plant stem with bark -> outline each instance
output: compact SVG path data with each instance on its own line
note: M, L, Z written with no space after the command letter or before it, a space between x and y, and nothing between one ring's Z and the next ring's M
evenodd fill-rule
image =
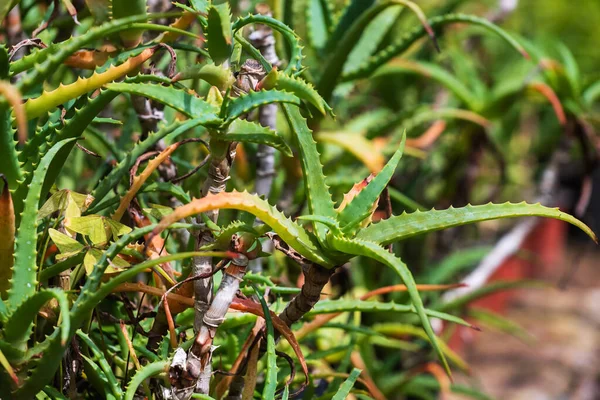
M276 174L275 167L275 148L262 143L258 145L256 156L256 176L254 192L258 195L268 198L271 192L273 182ZM275 48L275 39L272 29L266 25L257 25L256 29L248 37L252 45L259 50L266 60L274 67L278 67L281 63ZM264 126L276 131L277 104L268 104L259 108L258 113L258 123ZM250 268L253 272L258 273L262 271L262 259L256 259L251 262ZM256 8L257 13L264 15L273 16L267 4L259 4ZM265 242L266 247L265 250L270 251L272 246L269 242Z

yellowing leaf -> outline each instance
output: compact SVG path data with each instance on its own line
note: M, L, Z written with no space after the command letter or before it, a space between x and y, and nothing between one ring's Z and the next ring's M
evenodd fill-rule
M130 232L131 228L109 218L97 215L89 215L89 216L69 218L65 220L65 225L69 230L88 236L94 245L106 244L110 238L116 239L121 236Z
M85 246L69 236L62 233L57 230L50 228L49 233L50 237L59 250L61 254L56 259L62 259L67 258L73 255L78 253L85 248Z
M108 240L107 230L103 221L103 217L98 215L91 215L89 216L71 218L69 221L65 221L65 226L69 229L73 231L89 237L93 244L105 244Z
M104 218L104 222L111 232L114 240L117 240L118 237L126 234L132 231L132 229L131 228L112 219L108 218Z
M101 257L103 253L100 249L92 248L86 254L83 262L86 273L88 275L92 273L96 264ZM108 274L114 274L120 272L125 268L129 267L129 263L128 263L120 257L116 257L110 261L109 265L105 271L105 275Z
M86 210L93 200L93 196L77 193L66 189L54 192L51 196L38 211L38 218L44 218L57 211L63 212L69 209L69 215L65 215L68 217L80 216L82 212Z

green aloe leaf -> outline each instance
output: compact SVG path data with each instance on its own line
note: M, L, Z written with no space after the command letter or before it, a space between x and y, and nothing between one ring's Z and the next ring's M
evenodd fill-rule
M352 50L344 66L343 73L345 74L350 72L357 68L362 63L364 59L374 54L385 38L390 29L395 24L404 8L402 5L395 5L384 10L371 21L364 31L355 47Z
M302 116L298 107L285 104L282 108L297 142L301 157L300 158L304 178L305 192L308 202L309 212L312 214L336 219L337 214L327 185L323 173L323 169L313 136L311 131L308 127L306 121ZM319 240L322 244L326 243L326 239L327 227L320 223L314 223L316 233Z
M92 28L83 35L73 37L65 41L52 44L46 48L34 52L10 64L10 69L11 77L26 70L32 69L32 71L19 81L19 88L23 94L27 94L39 85L49 76L56 71L61 64L70 56L78 50L82 49L93 41L107 37L108 35L129 29L137 23L149 19L161 18L178 15L180 13L163 13L159 14L137 15L117 20L111 21L97 27ZM159 25L154 25L150 24L156 29L169 28Z
M303 57L301 52L302 46L298 37L292 29L283 23L271 17L264 15L250 14L246 16L238 19L233 25L233 30L236 32L245 26L251 24L264 24L279 32L286 41L290 50L290 57L287 66L284 70L286 74L292 74L296 75L301 71L302 67L301 63ZM270 65L263 65L266 70L270 71ZM253 57L260 61L260 57Z
M118 399L122 397L122 392L120 385L115 376L110 365L106 359L104 354L86 333L85 334L80 328L76 333L79 338L85 343L92 354L91 355L90 360L97 363L107 380L109 389L116 397Z
M216 5L212 4L208 10L208 22L206 34L209 54L216 65L220 65L229 58L233 49L232 29L231 20L231 11L228 2Z
M359 376L362 371L358 368L354 368L347 379L344 381L338 390L332 398L332 400L342 400L346 399L355 383Z
M413 305L401 304L397 304L393 302L386 302L340 299L342 300L324 300L317 303L310 312L305 315L309 316L323 314L358 311L361 312L386 312L413 313L417 312ZM463 326L472 327L472 325L463 319L449 314L429 309L425 309L425 313L431 317L438 318L450 322L456 323Z
M452 376L444 354L439 345L420 295L413 277L407 266L397 257L392 254L387 250L372 242L353 239L350 240L330 235L328 238L330 244L334 249L347 254L360 255L368 257L380 262L396 271L407 288L408 293L412 303L421 321L421 323L439 359L448 375Z
M70 337L70 317L69 302L65 292L59 289L53 288L48 289L43 289L29 297L17 307L14 310L8 317L3 332L3 339L19 348L24 348L31 334L31 328L34 320L42 306L52 299L57 299L61 314L61 320L59 328L61 335L61 344L65 346Z
M94 389L98 392L108 400L112 400L116 399L113 394L111 389L111 385L109 381L104 372L97 363L85 354L81 354L83 369L87 379Z
M417 211L409 214L405 213L399 216L395 216L371 225L358 233L357 238L378 243L384 245L414 236L452 227L489 220L504 218L511 218L528 216L547 217L561 220L576 226L582 230L595 241L597 241L596 235L589 227L579 220L557 208L550 208L537 204L528 204L524 202L515 204L509 202L502 204L490 204L475 206L470 205L459 208L450 208L445 210Z
M223 91L230 87L235 80L230 70L230 69L215 65L211 63L212 64L198 64L189 66L173 77L172 81L175 82L191 79L201 79L218 88Z
M288 145L281 136L278 135L275 131L256 123L240 119L235 119L229 126L227 130L227 134L219 138L226 141L258 143L268 145L280 151L284 154L289 157L293 156L292 152Z
M524 288L528 289L539 288L548 288L548 284L540 281L530 280L520 280L516 281L496 281L471 291L467 291L467 293L447 302L434 306L437 309L441 311L454 310L460 310L466 307L471 303L477 300L488 296L498 292L515 289Z
M466 104L469 109L476 110L480 108L481 103L478 98L474 95L472 90L450 73L439 66L435 64L421 61L398 59L387 64L378 69L373 75L373 77L387 77L391 75L402 74L413 74L420 75L428 79L435 80L451 91L457 97Z
M301 103L299 98L295 95L284 91L275 90L261 91L252 92L230 100L227 104L226 113L226 123L230 123L241 116L249 112L255 108L268 104L275 103L289 103L295 105L300 105Z
M265 318L266 331L267 357L267 364L265 382L262 395L262 399L267 400L275 398L275 394L277 385L277 374L278 370L277 363L277 357L275 347L275 342L274 329L269 309L264 299L256 289L254 289L261 304Z
M220 121L217 116L218 111L215 106L211 105L203 100L183 90L175 88L171 86L166 86L142 83L113 83L106 85L107 89L117 92L134 94L152 99L176 110L191 118L197 119L201 119L207 124L216 124Z
M378 68L390 60L408 50L416 41L428 33L424 26L419 26L404 35L399 39L365 60L360 66L344 76L343 80L347 81L367 77ZM434 29L447 24L454 23L465 23L480 26L499 36L517 51L527 58L530 57L523 47L504 30L485 19L469 15L459 14L447 14L440 16L431 18L426 22ZM328 98L327 94L334 89L331 85L325 82L322 84L327 85L327 92L320 91L326 100Z
M112 19L116 20L126 18L132 16L147 16L147 7L146 0L112 0L112 6L111 10L112 14ZM137 29L130 29L118 33L122 42L128 48L138 45L142 39L143 30Z
M402 142L399 148L394 155L386 165L369 184L352 199L336 217L339 222L343 232L347 234L353 234L365 218L369 217L375 203L378 201L379 197L390 181L399 163L404 151L406 136L403 134Z
M15 132L12 126L11 107L2 100L0 103L0 154L3 154L0 158L0 171L5 177L10 188L15 189L22 178L21 164L18 158L17 143L14 138Z
M324 115L328 113L332 114L332 109L318 93L311 84L298 77L290 76L273 68L265 78L263 82L262 88L269 89L273 89L273 88L295 94L299 98L313 105L318 111Z
M331 267L335 264L321 251L315 238L301 226L288 218L265 200L255 195L251 195L247 192L237 192L223 192L194 200L188 204L177 208L170 214L162 219L154 234L158 234L163 229L182 219L208 211L220 209L233 209L246 211L257 217L265 224L269 226L291 247L304 257L326 267Z
M65 139L52 147L41 160L34 173L25 202L25 210L18 228L15 243L15 254L11 286L8 292L8 302L9 308L14 308L26 299L34 294L38 283L36 279L37 272L36 257L37 259L36 249L38 238L37 232L38 220L37 216L41 191L49 166L56 155L62 148L76 139Z

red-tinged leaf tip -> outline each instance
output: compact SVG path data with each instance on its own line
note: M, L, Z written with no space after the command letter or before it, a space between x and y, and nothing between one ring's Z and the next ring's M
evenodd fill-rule
M471 323L470 328L472 329L479 332L480 332L484 331L479 327L475 325L472 325Z

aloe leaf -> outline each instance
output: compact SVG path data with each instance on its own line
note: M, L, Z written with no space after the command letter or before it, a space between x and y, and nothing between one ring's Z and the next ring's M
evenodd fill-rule
M331 108L318 93L311 84L298 77L290 76L273 69L264 80L263 88L268 89L274 88L280 90L295 94L299 98L313 105L320 112L324 115L327 113L333 114Z
M300 105L301 103L299 98L295 95L284 91L274 90L251 92L230 100L227 104L226 113L226 123L230 123L234 120L254 109L263 105L274 103L288 103L296 105Z
M43 92L40 96L33 99L29 99L25 104L25 109L28 119L34 119L44 114L59 105L99 88L104 85L119 78L136 69L154 54L156 48L148 48L138 55L131 58L117 66L111 65L105 72L99 73L94 72L89 78L80 78L74 83L67 85L61 85L55 90L48 92Z
M51 381L60 363L66 347L61 344L61 338L57 329L53 334L46 339L48 345L39 359L29 361L34 367L30 371L28 376L24 379L19 387L12 393L10 398L27 399L31 399L35 398L38 392ZM4 388L0 388L1 393Z
M283 70L288 74L296 74L300 72L302 68L301 62L303 57L301 51L302 47L298 37L295 32L283 23L271 17L263 15L254 15L250 14L240 18L233 24L233 30L236 31L249 24L264 24L279 32L287 42L290 50L290 58L287 67Z
M110 6L111 0L85 0L85 3L90 12L93 17L96 24L104 23L109 19L110 15Z
M145 0L112 0L112 6L111 10L112 14L112 19L116 20L126 18L132 16L147 16L147 5ZM125 47L129 48L138 45L142 38L143 30L135 29L130 29L119 32L119 35Z
M131 271L127 276L128 270L112 279L113 285L105 287L103 292L98 295L97 290L104 272L108 265L110 259L115 257L125 246L151 232L155 225L149 226L135 230L125 235L115 242L104 252L93 273L88 278L71 310L71 335L75 334L75 330L80 327L89 311L121 281L131 279ZM63 355L65 347L61 345L57 330L46 339L42 357L34 360L35 366L28 377L24 380L22 385L14 393L15 398L33 398L53 377ZM179 255L160 258L134 266L133 275L143 270L166 261L186 258L189 254ZM178 223L173 225L173 228L191 228L195 225Z
M84 342L92 353L91 360L98 363L99 366L107 380L110 389L117 399L120 399L122 396L122 392L120 385L115 376L110 365L106 359L104 354L96 345L89 336L80 329L76 333L79 338Z
M190 4L193 8L195 10L202 14L206 14L211 3L207 0L190 0Z
M260 51L253 46L247 39L243 37L242 33L238 31L239 32L235 32L235 39L237 43L234 47L234 53L231 58L236 57L236 59L232 59L232 64L239 65L240 60L237 58L241 57L241 52L242 50L248 53L249 57L259 62L264 70L268 71L272 69L272 66L269 61L266 60Z
M308 127L306 121L302 116L298 108L288 105L283 105L283 110L292 131L296 139L301 156L300 158L304 178L305 192L308 202L308 207L311 214L334 218L337 216L328 186L326 185L322 167L317 149L316 144L312 136L312 132ZM318 223L314 223L315 230L320 243L326 243L326 239L327 227Z
M176 82L189 79L201 79L209 83L210 85L215 86L221 90L225 90L231 86L235 80L230 70L213 64L197 64L189 66L173 77L172 82Z
M154 182L143 187L141 191L142 193L157 192L164 192L174 197L185 205L191 201L191 197L184 190L181 186L174 184L170 182Z
M429 337L423 329L414 325L408 324L397 323L382 323L373 325L372 330L380 334L382 334L388 337L397 338L404 338L407 336L415 336L430 342ZM468 364L456 353L442 340L438 338L437 341L440 347L448 359L455 365L465 372L469 370Z
M50 278L56 276L62 272L75 267L83 262L85 256L85 252L81 252L77 254L55 263L53 265L42 270L39 276L39 282L46 282Z
M81 354L83 369L87 379L94 389L98 392L108 400L116 400L117 398L113 396L111 385L109 381L104 372L96 362L89 357L84 354Z
M19 155L19 159L23 164L25 171L33 171L33 165L38 163L41 157L47 149L60 140L73 137L79 137L94 118L116 97L117 93L105 91L103 91L92 99L86 98L80 108L74 107L70 108L65 116L65 122L64 126L61 122L50 122L41 129L36 132L26 143Z
M65 292L59 289L53 288L40 290L29 297L18 306L14 310L8 317L3 332L3 339L19 348L24 348L31 334L31 329L33 322L41 307L53 298L57 300L61 312L59 329L61 333L61 345L66 346L70 333L70 325L69 302Z
M202 250L217 249L228 249L231 243L232 236L239 232L257 233L252 227L252 226L241 221L234 221L228 225L224 227L217 233L213 233L214 237L214 242L209 245L205 247L201 248Z
M441 311L450 310L459 310L467 306L471 303L477 300L498 292L503 291L521 288L543 288L548 287L548 284L540 281L524 280L517 281L496 281L471 291L469 291L465 294L452 300L435 307L437 309Z
M571 88L572 94L575 98L579 97L581 93L581 76L578 64L573 54L567 46L562 43L559 43L558 50L561 56L564 67L565 74Z
M354 368L346 380L342 384L338 390L332 398L332 400L343 400L347 398L351 390L359 376L362 371L358 368Z
M339 222L343 232L346 234L353 234L365 218L369 217L373 209L373 205L378 201L379 197L390 181L398 165L404 150L406 138L404 134L400 147L388 163L364 189L359 192L357 196L352 199L336 217Z
M418 313L413 305L399 304L392 302L385 302L358 300L343 300L324 300L317 303L309 313L305 314L308 316L355 311L368 313L373 312L387 312L410 313ZM438 318L450 322L456 323L463 326L472 327L472 325L463 319L449 314L425 308L425 312L428 316Z
M491 327L491 328L501 332L506 333L519 339L526 343L532 343L536 340L532 335L528 333L526 329L521 326L520 324L492 311L481 308L469 308L468 313L469 317L473 318L485 327Z
M10 108L6 102L0 102L0 154L3 154L0 158L0 173L4 175L8 183L9 187L13 189L17 187L17 182L22 179L22 174L21 165L18 158L17 143L14 139L15 130L12 127L12 121Z
M274 131L257 123L252 122L240 119L235 119L229 126L227 130L227 134L219 138L225 141L242 142L246 142L264 144L279 150L288 157L292 157L293 153L283 138Z
M328 30L331 26L331 21L327 22L327 18L326 13L329 11L327 7L324 8L321 0L308 0L308 4L305 8L306 21L307 41L312 48L320 49L324 47L327 42L329 34Z
M401 54L419 39L427 34L427 30L423 26L419 26L406 34L397 41L389 45L374 55L370 57L357 68L350 73L346 74L343 78L346 81L367 77L378 68L393 58ZM427 23L434 29L440 26L452 23L466 23L481 26L498 35L516 50L521 53L524 57L529 58L528 54L522 46L506 32L497 26L485 19L469 15L459 14L449 14L436 17L432 17ZM328 92L319 91L326 100L329 97L324 95L334 88L328 88Z
M153 233L155 235L176 221L208 211L220 209L235 209L249 212L273 229L286 243L300 254L310 260L326 267L332 267L333 263L320 250L313 236L296 223L292 221L266 201L247 192L222 192L215 195L211 195L195 200L183 206L176 208L174 212L163 218Z
M179 13L162 13L160 14L138 15L105 23L101 26L92 28L83 35L77 36L63 42L52 44L46 48L34 52L10 64L10 72L12 76L29 69L34 68L32 72L26 75L19 83L19 89L25 94L40 84L49 76L56 71L59 66L71 55L95 40L106 38L107 35L128 29L135 23L149 19L153 19L179 15Z
M344 8L337 24L329 40L328 48L332 49L340 43L342 39L348 32L355 21L360 18L362 14L374 4L376 0L351 0L350 4Z
M434 349L447 374L451 376L450 370L444 354L441 350L421 298L413 277L407 266L398 258L382 247L374 243L355 239L350 240L334 236L329 236L330 244L333 248L346 254L363 255L378 261L388 266L397 272L403 282L406 286L408 294L419 317L422 325L429 338Z
M264 386L262 394L262 399L267 400L274 399L277 385L277 374L278 370L277 363L277 357L275 349L275 340L273 324L271 318L270 311L264 299L256 289L255 290L262 307L264 315L266 328L266 347L267 363Z
M128 386L125 394L123 398L125 400L133 400L136 392L139 386L147 379L159 374L163 372L167 372L170 364L170 360L166 360L164 361L159 361L151 363L145 366L136 373L131 380Z
M27 360L27 354L23 347L21 348L15 347L14 344L8 342L0 338L0 353L3 353L7 361L11 364L17 365L22 363ZM0 364L0 372L2 369L3 364Z
M358 42L352 50L344 66L343 74L351 72L363 63L365 58L369 57L376 52L377 48L380 46L386 35L397 20L403 8L401 4L396 6L392 6L384 10L371 21L365 29Z
M170 107L182 113L191 118L202 120L207 124L215 124L219 122L216 107L193 95L185 91L169 86L153 85L141 83L113 83L106 85L107 89L121 93L128 93L146 97Z
M333 54L329 58L317 86L318 90L326 101L330 100L332 93L338 82L351 51L357 44L364 31L376 16L388 8L394 6L401 5L409 8L416 13L422 23L424 31L431 36L433 36L433 31L419 7L414 3L408 0L389 0L374 5L366 9L362 8L373 3L369 1L362 1L360 5L353 3L350 5L350 9L354 8L361 13L354 20L350 28L343 32L343 37L333 40L338 32L337 28L328 47ZM346 15L344 15L340 24L344 22Z
M524 202L515 204L509 202L502 204L490 204L475 206L470 205L459 208L450 208L445 210L417 211L409 214L405 213L399 216L395 216L371 225L358 233L357 238L374 242L384 245L417 235L457 226L494 219L530 216L547 217L561 220L576 226L582 230L595 241L598 241L593 231L582 222L557 208L549 208L538 204L528 204Z
M34 164L38 164L41 157L53 146L61 140L80 137L91 120L107 106L115 97L115 93L107 92L102 92L81 109L74 111L74 115L70 118L62 129L55 127L50 128L50 135L44 139L43 135L37 140L33 139L27 143L27 146L23 153L29 148L27 159L23 159L26 170L30 171L23 181L14 193L15 209L18 221L19 216L23 209L23 203L28 191L34 167ZM40 198L45 198L61 171L67 158L74 146L74 142L70 142L61 149L54 158L50 165L40 194ZM42 143L45 139L46 143Z
M39 207L40 195L45 177L50 164L56 155L62 148L76 139L66 139L59 142L50 149L42 159L35 171L25 201L24 209L26 210L21 219L15 241L15 254L13 272L11 280L11 287L8 292L8 302L9 308L14 308L25 299L31 296L35 293L37 284L36 276L38 268L36 264L37 228L38 224L37 213Z
M228 2L220 4L212 4L208 10L208 23L206 32L208 49L211 57L215 64L219 65L228 59L232 52L233 46L231 19L231 12Z
M600 96L600 81L596 81L586 88L583 92L583 98L588 106L588 107L593 105Z
M416 74L421 75L426 78L435 80L451 91L457 97L466 104L469 109L476 110L480 108L481 103L474 95L472 91L453 75L439 66L435 64L419 61L401 59L397 59L383 66L375 71L372 77L385 77L389 75L402 74Z

